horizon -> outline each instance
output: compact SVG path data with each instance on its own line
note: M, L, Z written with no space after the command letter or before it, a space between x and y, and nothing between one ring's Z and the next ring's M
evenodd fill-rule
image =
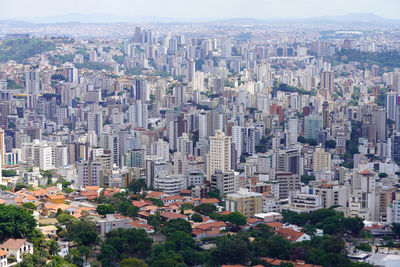
M263 22L282 22L305 21L321 21L344 22L371 22L375 22L381 20L391 22L400 22L400 19L389 18L380 16L374 13L350 13L334 16L295 17L276 17L272 18L240 17L212 18L179 18L156 16L121 16L110 13L69 13L64 15L43 17L25 18L0 18L0 22L8 21L15 22L21 22L35 24L41 24L88 23L110 24L117 23L200 23L221 22L233 20L245 20ZM355 16L355 18L351 20L351 16Z
M396 11L400 10L400 1L392 0L383 0L378 3L373 0L339 0L332 4L329 0L304 0L300 1L292 0L285 0L278 2L267 0L249 0L245 6L238 0L221 0L217 2L210 0L204 0L200 3L191 1L175 0L168 1L150 0L145 3L136 1L116 0L111 2L107 0L93 0L81 1L77 0L63 1L56 6L49 0L40 0L36 1L22 0L9 1L0 0L0 20L10 20L40 23L47 21L51 23L57 21L57 17L63 22L72 22L64 19L73 16L89 17L104 16L106 18L96 18L94 22L106 22L111 19L115 22L130 22L125 20L136 18L143 18L166 19L174 21L208 21L238 19L275 20L292 20L329 17L340 17L348 15L374 15L383 19L394 20L400 19L400 14ZM114 21L119 17L122 21ZM59 12L62 5L63 12Z

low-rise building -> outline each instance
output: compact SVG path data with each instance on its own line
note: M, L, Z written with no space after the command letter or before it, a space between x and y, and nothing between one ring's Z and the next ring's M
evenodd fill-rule
M248 189L240 188L237 193L228 194L226 197L226 210L233 212L239 212L247 217L254 216L254 214L262 212L263 200L263 195L259 193L251 192Z

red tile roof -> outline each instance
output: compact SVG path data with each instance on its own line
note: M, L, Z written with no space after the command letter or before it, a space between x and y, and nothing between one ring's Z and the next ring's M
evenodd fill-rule
M184 215L178 213L170 212L164 212L160 214L160 216L168 219L179 219L177 218L183 219L187 219L188 217Z
M277 234L293 242L298 240L301 236L305 235L304 234L303 232L299 232L294 230L290 228L284 228L280 227L275 230Z
M277 259L270 258L264 257L259 259L268 263L273 266L278 266L283 262L287 263L291 263L293 266L294 267L323 267L320 265L307 264L303 261L299 260L294 262L292 261L288 261Z
M0 257L3 256L7 255L8 253L2 249L0 249Z
M0 248L5 249L3 248L14 250L18 249L23 246L23 245L26 241L26 239L16 239L10 238L6 240L1 244L0 243Z
M208 203L212 204L216 204L220 202L219 200L215 198L212 198L208 199L204 198L200 200L200 203L203 204L208 204Z

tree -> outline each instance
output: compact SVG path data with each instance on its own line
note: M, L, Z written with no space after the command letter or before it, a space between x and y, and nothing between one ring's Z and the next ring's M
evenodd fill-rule
M178 231L183 231L189 234L193 233L192 232L192 228L189 222L183 219L174 219L167 221L163 227L162 228L162 233L166 235L172 234L173 232Z
M2 172L2 176L5 177L12 177L17 175L17 172L14 170L9 170L3 169Z
M143 188L145 188L146 183L144 179L139 179L132 182L128 185L128 190L135 194L140 193Z
M378 174L379 178L384 178L388 177L388 174L386 173L380 173Z
M316 179L315 176L309 175L303 174L305 175L301 175L301 182L306 184L307 185L310 181L314 181Z
M153 227L157 232L158 230L161 225L161 219L159 214L155 214L157 215L150 215L148 218L148 224L152 226L153 226Z
M127 258L123 260L121 260L119 266L122 267L133 267L131 266L140 267L148 267L148 266L143 260L136 258Z
M144 230L131 229L127 229L119 228L119 229L111 231L106 234L104 242L102 246L100 258L103 264L117 261L117 262L124 258L131 257L135 257L139 258L144 259L148 257L150 253L153 241L149 238ZM105 266L110 266L106 264Z
M133 204L127 200L123 200L125 201L120 202L118 206L118 209L121 214L125 216L135 217L137 215L138 209L137 207L133 206Z
M96 209L97 212L102 215L110 214L114 214L115 213L115 209L113 205L109 204L100 204L102 205L98 205Z
M339 236L325 236L323 240L323 244L324 248L327 253L332 253L339 254L343 253L343 252L345 248L345 243L341 237Z
M236 225L237 226L245 225L247 222L247 220L245 216L238 212L232 212L227 215L226 216L227 221L229 221L231 223Z
M191 220L195 222L202 222L203 220L202 216L200 214L196 213L195 213L191 216Z
M224 237L217 241L217 245L216 249L211 252L211 261L213 265L220 266L223 264L242 264L247 265L250 257L250 244L248 240L245 236L237 235L229 237Z
M165 246L173 250L178 251L182 250L186 248L192 248L195 246L195 242L191 235L183 231L175 231L168 236L168 240L165 244Z
M356 245L355 248L363 251L371 252L372 250L371 246L369 244L365 243L360 243Z
M36 222L32 215L30 211L26 210L25 208L21 208L13 205L8 205L0 204L0 240L3 240L7 238L26 238L30 236L34 231L36 226Z
M17 183L14 189L15 192L17 192L24 188L28 188L28 186L24 184L20 183Z
M56 218L60 224L67 225L68 225L77 221L77 219L73 216L69 214L63 212L56 217Z
M98 239L98 235L96 226L94 222L88 221L79 221L72 224L68 225L67 226L67 239L71 241L74 241L79 245L90 247L95 245L97 243Z
M308 224L306 224L302 227L304 232L305 233L311 236L314 236L316 232L316 227L314 225Z
M42 257L41 256L37 251L36 253L32 254L26 254L23 258L22 262L17 266L22 267L30 267L41 266L45 266L46 262L46 258Z
M50 240L47 242L49 254L53 256L57 255L57 254L60 250L59 246L57 242L58 241L52 240Z
M303 145L306 141L305 137L303 136L298 136L297 140L299 143L303 143Z
M329 149L329 148L333 149L336 148L336 141L334 140L329 140L325 142L325 147Z
M27 202L22 205L22 206L27 209L32 210L36 210L36 207L34 203L30 202Z
M391 228L394 233L399 236L400 236L400 223L392 223Z
M162 200L160 199L152 198L148 198L148 200L149 200L155 205L159 207L163 207L164 204Z
M221 198L220 191L216 188L212 189L211 191L207 193L206 198L216 198L220 200L221 200Z
M345 218L342 220L344 228L345 229L349 232L353 234L358 236L360 234L364 227L364 224L362 219L358 217L354 218Z
M193 210L197 212L205 215L208 216L212 213L216 211L217 209L215 205L214 204L206 203L205 204L201 204L195 207L194 208Z

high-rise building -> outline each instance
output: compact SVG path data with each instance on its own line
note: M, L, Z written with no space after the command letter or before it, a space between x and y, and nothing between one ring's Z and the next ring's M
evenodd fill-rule
M147 104L146 104L140 100L139 100L129 107L129 119L130 123L132 123L134 127L145 128L147 128L148 124L148 109Z
M290 173L291 172L276 172L275 175L275 181L277 181L279 185L279 199L285 199L289 197L290 192L295 192L295 191L300 189L300 178L298 175Z
M317 147L313 154L313 168L314 172L321 171L331 171L331 153L325 151L325 149L321 147Z
M298 133L298 119L297 117L293 117L289 119L288 124L288 147L292 147L291 146L296 144L297 143Z
M304 122L304 137L307 139L312 139L317 140L318 134L322 129L322 116L317 114L311 114L307 116L306 115Z
M335 76L334 72L330 71L323 71L325 72L321 72L320 81L320 88L323 89L327 90L331 93L334 92L335 87L334 86L334 82Z
M191 83L195 81L195 62L194 60L190 60L188 63L188 81Z
M0 128L0 167L3 167L4 165L4 156L6 151L5 150L5 135L4 130Z
M234 172L223 172L218 170L213 174L211 176L211 185L213 189L218 189L222 198L224 196L227 194L235 193L237 190Z
M398 71L397 71L393 73L393 89L400 93L400 72Z
M231 137L225 135L225 133L219 130L215 131L215 136L210 136L210 151L207 155L207 179L210 180L211 176L215 171L219 170L224 172L231 171Z
M73 83L78 83L79 79L79 74L78 69L77 69L73 67L72 68L68 68L68 74L67 78L68 82Z
M394 91L389 91L391 92L387 92L386 97L385 105L387 118L393 121L397 120L396 119L396 111L397 107L399 104L399 98L398 93Z
M142 100L144 104L148 99L148 85L146 80L142 79L137 79L135 83L136 100Z
M97 136L100 136L101 133L103 128L103 117L101 112L89 112L88 115L88 119L87 124L88 132L93 131L95 132Z
M101 175L102 167L100 163L99 162L95 162L89 161L91 162L84 162L78 163L77 169L79 185L84 186L100 186L102 185L101 180Z
M27 100L27 105L29 109L32 109L36 108L37 102L39 96L40 88L40 74L38 70L30 70L32 71L27 71L25 77L26 84Z
M177 152L179 152L185 155L192 156L193 154L193 141L189 139L189 137L187 133L183 133L182 136L177 138Z
M279 150L276 156L276 170L280 172L289 172L299 177L301 174L301 161L300 152L297 148L293 149Z
M135 27L134 42L136 43L140 43L142 42L142 38L141 29L140 27Z

